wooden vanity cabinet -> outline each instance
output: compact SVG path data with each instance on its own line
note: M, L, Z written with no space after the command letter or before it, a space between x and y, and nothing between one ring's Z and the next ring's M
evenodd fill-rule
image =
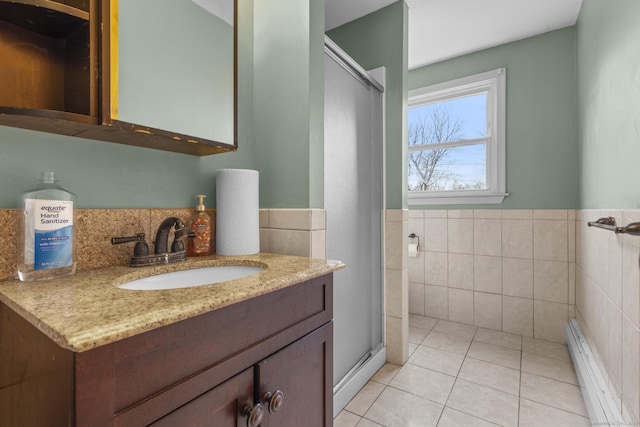
M223 308L80 353L63 350L8 308L0 304L1 325L0 348L8 367L0 370L0 425L157 426L193 425L246 426L248 409L263 410L259 426L332 426L332 273ZM21 402L20 408L16 409L3 402ZM46 414L47 423L42 424L42 414Z

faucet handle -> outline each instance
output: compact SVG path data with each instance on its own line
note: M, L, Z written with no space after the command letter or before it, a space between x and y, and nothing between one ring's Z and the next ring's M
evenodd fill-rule
M149 249L148 245L145 240L145 233L139 233L135 236L125 237L114 237L110 240L112 244L119 244L131 242L137 242L134 248L134 256L144 256L149 255Z
M171 252L174 253L186 250L185 249L184 244L183 237L193 238L196 236L195 232L192 232L185 228L181 228L183 229L177 230L174 234L174 239L171 246Z

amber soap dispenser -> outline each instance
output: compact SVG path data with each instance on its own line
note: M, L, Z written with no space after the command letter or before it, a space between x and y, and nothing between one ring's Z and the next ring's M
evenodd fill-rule
M196 212L190 219L190 231L195 233L195 237L188 239L187 252L189 256L203 256L211 254L211 242L212 228L211 219L209 215L205 213L205 208L204 201L205 195L198 195L199 200L199 204L197 205Z

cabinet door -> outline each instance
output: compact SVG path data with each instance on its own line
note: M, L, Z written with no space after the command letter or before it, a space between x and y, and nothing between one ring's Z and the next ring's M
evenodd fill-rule
M264 415L261 427L277 426L282 427L296 426L315 427L328 427L332 425L332 365L332 321L257 364L257 377L259 381L258 397L263 403ZM276 400L282 397L281 402L274 401L270 409L269 400L264 398L268 392ZM278 395L279 390L282 394Z
M238 427L247 425L246 417L242 413L245 406L253 404L254 382L254 368L249 368L167 415L151 425L156 426L205 426Z

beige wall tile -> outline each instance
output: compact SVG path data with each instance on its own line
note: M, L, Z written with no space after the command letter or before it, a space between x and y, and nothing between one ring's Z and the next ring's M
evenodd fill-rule
M608 296L618 307L622 308L622 291L623 269L623 262L622 258L623 248L623 236L615 234L611 236L609 243L609 275Z
M386 209L385 212L385 220L392 222L403 222L408 220L409 216L409 210L405 209Z
M402 269L407 267L408 222L404 222L386 221L385 226L385 268Z
M501 220L497 219L475 219L473 229L474 237L473 241L474 247L474 254L478 255L501 256L502 253L501 248L502 244L501 229Z
M568 301L570 305L575 305L575 294L576 272L576 263L569 263L568 267L569 281L568 285L569 289ZM573 315L569 317L574 317Z
M550 341L563 343L565 342L564 333L564 326L568 320L568 305L559 303L534 300L534 337Z
M575 220L569 220L567 224L568 240L568 262L576 262L576 224Z
M385 316L385 330L387 353L387 362L402 365L405 363L408 358L408 336L409 332L408 321L408 315L404 318L400 318L389 316Z
M473 219L449 219L447 227L448 235L448 249L449 253L468 254L473 254L474 244L473 223Z
M474 218L487 219L501 219L502 217L502 210L500 209L475 209L473 212Z
M445 220L448 216L448 214L447 210L443 209L431 209L427 210L423 210L424 218L445 218Z
M424 218L424 232L421 238L421 244L425 251L447 252L448 248L447 235L447 219L439 218Z
M420 217L421 218L414 218L410 217L408 225L408 234L415 233L418 238L414 239L409 239L409 243L414 243L419 244L419 252L425 251L425 242L426 242L424 230L424 219Z
M270 229L268 237L269 241L268 244L270 252L281 254L307 257L310 256L311 244L309 231L293 230Z
M529 220L533 220L533 210L529 209L506 209L502 211L502 219L512 219Z
M311 232L311 252L310 256L313 258L326 259L326 230L315 230Z
M510 219L506 220L502 219L502 256L513 258L533 259L533 222L529 220L514 220Z
M269 212L269 227L273 229L307 230L312 230L311 214L311 210L307 209L271 209Z
M414 314L424 316L425 314L425 287L427 286L422 283L416 283L409 281L409 295L408 300L409 314Z
M473 325L473 291L467 290L449 288L448 298L449 308L449 320L455 322L463 323Z
M553 220L533 220L534 252L534 259L542 260L563 261L568 261L568 244L567 221Z
M408 293L407 270L385 269L385 299L386 315L400 318L408 316ZM407 289L405 293L404 286L407 282Z
M496 294L502 294L502 258L493 256L480 256L476 255L474 258L474 278L473 282L475 291L488 292Z
M498 330L502 330L502 296L498 294L494 294L479 292L474 292L474 313L473 315L474 325L484 328Z
M262 228L269 228L269 209L260 209L259 212L259 227Z
M425 251L419 251L416 257L408 257L408 261L409 281L414 282L421 283L425 283Z
M462 210L448 210L447 213L447 217L450 218L462 219L464 218L469 219L473 218L473 210L471 209L464 209Z
M638 255L640 251L640 238L626 234L623 239L622 262L622 305L624 313L637 327L640 326L640 276L638 259Z
M270 252L268 243L269 241L269 230L267 229L263 229L261 228L259 232L260 234L260 250L263 252Z
M440 286L448 286L448 257L447 253L433 252L424 252L425 263L425 272L424 274L425 280L424 284Z
M534 260L534 299L562 303L568 303L568 286L569 278L567 262Z
M624 344L622 340L623 326L623 315L620 309L610 301L605 306L604 316L607 327L606 335L608 340L605 351L606 353L606 372L613 383L616 390L621 390L622 380L622 349Z
M326 210L322 209L311 209L311 224L312 230L326 230Z
M532 299L507 296L503 296L503 316L502 329L504 332L521 335L525 337L533 337L533 332L534 308Z
M425 285L424 290L424 299L425 315L436 318L447 320L448 318L448 289L445 287Z
M449 253L448 260L448 286L452 288L468 289L473 290L473 255Z
M567 210L559 209L533 209L533 219L552 220L568 220L568 214Z
M639 380L640 376L640 332L635 324L623 316L622 333L622 340L624 344L622 348L622 393L623 415L626 415L626 421L636 423L640 421L640 384Z
M515 296L526 298L533 298L533 260L528 259L502 258L503 286L503 291L504 295Z

